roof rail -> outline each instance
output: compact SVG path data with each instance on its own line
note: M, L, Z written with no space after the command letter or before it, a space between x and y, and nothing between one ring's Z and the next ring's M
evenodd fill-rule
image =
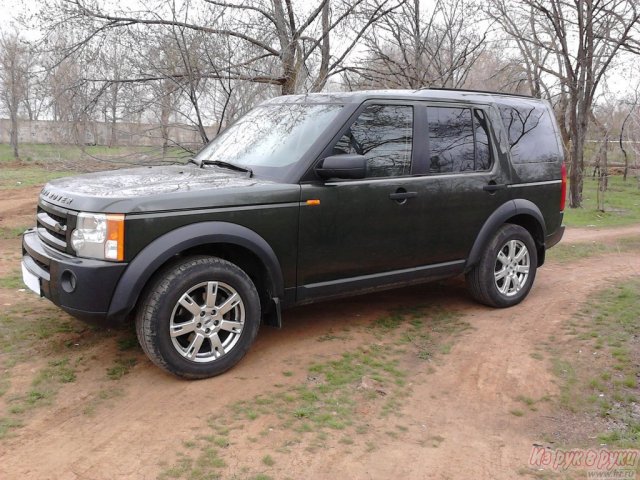
M460 92L481 93L497 95L506 96L520 97L527 98L536 98L530 95L513 93L499 92L485 90L467 89L448 88L442 87L423 87L416 90L417 91L429 90L444 91Z

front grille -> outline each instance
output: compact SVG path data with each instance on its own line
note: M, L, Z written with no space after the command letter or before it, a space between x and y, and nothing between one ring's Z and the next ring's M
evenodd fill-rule
M52 205L42 201L38 204L37 217L37 230L39 238L48 245L60 251L67 252L69 229L69 211Z

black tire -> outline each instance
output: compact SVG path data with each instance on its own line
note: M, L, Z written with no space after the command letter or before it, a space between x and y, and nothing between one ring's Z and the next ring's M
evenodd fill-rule
M521 226L512 224L504 224L495 234L487 246L478 263L466 275L467 286L473 298L479 302L489 306L500 308L510 307L519 303L527 296L534 282L537 268L537 252L535 243L529 232ZM523 251L517 247L526 247L526 254L522 255L523 260L528 254L528 273L524 276L525 264L514 262ZM513 259L505 264L505 252L510 252L510 245L515 246ZM503 278L497 278L504 274Z
M198 256L185 258L167 267L155 277L144 295L136 316L136 332L141 346L153 363L163 369L178 376L191 379L207 378L221 374L237 364L244 356L256 338L260 323L261 311L259 296L253 283L246 273L235 265L219 258Z

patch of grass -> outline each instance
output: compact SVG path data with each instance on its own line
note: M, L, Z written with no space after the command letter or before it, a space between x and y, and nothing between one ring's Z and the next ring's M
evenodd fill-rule
M117 346L119 351L126 351L136 349L138 349L139 345L138 341L136 336L130 336L126 337L117 339Z
M0 313L0 352L5 353L12 363L30 358L33 354L34 349L54 351L59 346L54 342L43 343L42 340L50 339L58 334L69 333L86 330L86 326L66 315L53 306L40 299L34 298L29 307L12 307Z
M8 404L10 413L19 417L13 419L20 425L24 424L20 417L30 411L41 406L50 404L60 390L61 384L74 382L76 379L76 373L68 358L64 358L50 361L46 367L42 369L37 373L32 381L30 389L25 393L16 395L9 399Z
M579 415L606 417L608 431L600 433L599 438L610 446L625 448L640 448L640 417L635 408L640 366L637 333L640 328L640 277L633 277L601 291L588 302L574 318L578 325L571 327L588 334L575 336L569 352L558 352L553 360L554 373L562 379L560 399L562 406ZM588 362L584 355L578 356L574 353L578 350L588 353ZM597 356L589 353L597 351Z
M50 171L41 167L3 168L0 178L0 189L12 189L28 187L38 185L43 185L53 179L70 176L78 173L74 171Z
M2 439L9 435L11 431L15 429L20 428L24 426L24 422L20 419L8 417L0 417L0 439Z
M129 373L133 367L137 364L137 358L117 358L115 361L113 366L107 369L107 377L112 380L118 380Z
M359 412L362 408L370 415L382 418L401 416L404 400L410 393L407 380L410 369L426 370L421 364L415 362L415 356L428 348L430 358L450 351L455 336L469 328L459 313L437 308L416 308L393 312L373 322L366 330L377 342L363 345L353 351L345 351L339 357L313 362L307 368L307 375L300 375L300 380L291 385L279 385L273 392L267 392L234 403L226 407L238 424L226 426L231 429L245 428L244 422L258 420L263 427L258 438L248 438L253 443L268 443L273 430L288 432L292 437L278 452L288 453L291 446L314 453L327 448L327 442L339 432L340 444L353 445L352 436L366 434L370 427ZM167 478L194 478L193 447L186 454L192 462L180 461L163 475ZM211 417L208 422L213 434L202 438L206 445L222 448L215 440L219 434L220 417ZM408 428L395 422L396 429L389 429L386 435L399 438ZM268 454L261 459L262 464L270 467L275 464L274 458ZM282 371L283 376L293 377L293 371ZM224 434L224 447L229 446L229 438ZM366 444L367 451L377 446ZM414 350L398 346L416 346ZM217 470L208 470L215 477Z
M557 262L569 262L581 259L587 257L615 253L619 253L640 250L640 238L634 236L620 238L608 243L595 242L570 244L565 243L561 243L548 250L547 254L547 258Z
M508 412L517 417L522 417L524 414L525 413L521 410L517 409L513 409Z
M5 240L15 239L20 237L26 230L33 225L28 226L10 227L0 227L0 239ZM35 205L35 199L34 201L34 207ZM35 212L35 206L34 209Z
M584 178L583 197L583 207L579 209L566 208L564 216L564 223L569 226L576 227L596 226L603 227L621 226L640 222L640 191L636 180L629 176L627 182L623 181L622 176L609 176L609 189L605 194L605 212L597 211L597 180L590 177Z
M13 272L3 277L0 277L0 288L16 290L16 289L25 288L22 279L22 274L20 270L14 270Z
M26 143L18 146L21 159L20 164L24 166L40 166L44 165L61 168L71 164L85 170L94 170L98 168L112 168L120 162L143 164L149 164L156 163L163 158L161 147L145 146L116 146L110 147L102 145L81 146L68 144L34 144ZM6 144L0 144L0 163L16 165L11 148ZM178 161L185 158L185 151L179 148L170 148L167 154L167 159ZM107 160L107 163L99 160Z

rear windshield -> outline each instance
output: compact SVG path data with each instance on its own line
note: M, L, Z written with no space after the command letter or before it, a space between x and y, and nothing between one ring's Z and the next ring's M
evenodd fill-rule
M497 104L500 114L508 135L511 153L511 159L514 164L536 163L559 162L562 157L554 122L546 105L537 102L524 100L512 101L504 100Z

